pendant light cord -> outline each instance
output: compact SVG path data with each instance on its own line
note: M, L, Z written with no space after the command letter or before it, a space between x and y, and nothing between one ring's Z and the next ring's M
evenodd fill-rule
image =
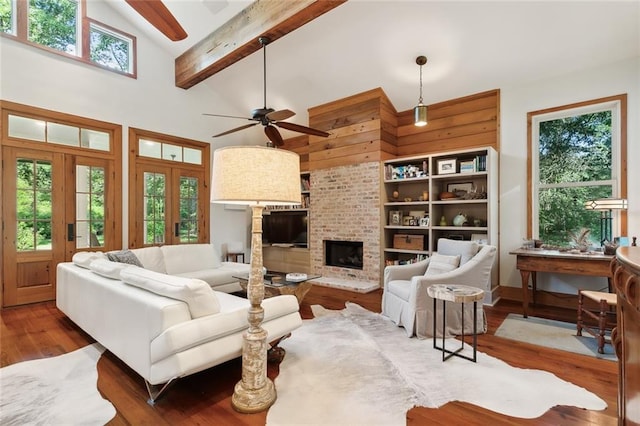
M420 86L419 94L420 92L419 99L419 104L421 104L423 103L423 99L422 92L423 94L422 88L423 90L422 77L422 65L420 65L419 69L420 69L419 73L420 79L419 78L420 84L419 88Z

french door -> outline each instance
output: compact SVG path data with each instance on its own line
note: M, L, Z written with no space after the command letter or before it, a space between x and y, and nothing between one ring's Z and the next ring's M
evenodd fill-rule
M193 243L206 241L207 237L206 220L205 215L207 211L204 204L205 196L205 172L181 167L174 165L163 165L139 161L136 166L135 183L135 189L132 193L135 205L132 209L134 226L130 228L132 234L129 239L131 247L139 247L155 245Z
M3 252L3 307L55 299L56 263L70 260L75 252L89 249L106 250L115 249L119 240L114 201L115 195L113 161L61 152L6 146L2 148L3 168L2 182Z

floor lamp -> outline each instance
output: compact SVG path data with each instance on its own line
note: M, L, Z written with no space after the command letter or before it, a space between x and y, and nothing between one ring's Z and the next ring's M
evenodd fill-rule
M601 241L601 246L604 246L605 242L612 242L612 210L627 210L627 199L615 198L603 198L601 199L590 200L585 202L585 209L590 210L599 210L601 215L600 219L601 233L602 240Z
M262 242L262 213L266 205L289 205L300 204L300 175L299 156L295 153L280 149L256 146L235 146L218 149L214 153L211 190L211 203L243 204L252 206L252 229L250 274L247 289L248 296L251 306L248 313L249 328L243 336L242 361L242 379L235 385L232 401L233 408L242 413L255 413L265 410L271 406L277 398L274 384L267 376L267 332L261 326L264 316L264 310L261 305L264 295Z

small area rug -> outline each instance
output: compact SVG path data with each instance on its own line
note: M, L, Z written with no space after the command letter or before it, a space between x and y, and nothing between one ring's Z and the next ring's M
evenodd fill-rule
M576 324L534 317L523 318L521 314L509 314L494 335L537 345L615 361L618 360L611 345L605 343L603 355L597 352L597 339L587 332L583 330L582 336L576 336Z
M73 424L94 425L103 425L115 416L116 410L110 402L103 399L97 389L98 372L97 363L105 348L96 343L72 352L54 357L21 362L0 369L0 425L69 425Z
M556 405L574 406L592 410L606 409L606 402L587 390L560 379L551 373L539 370L515 368L498 359L479 352L477 363L455 357L443 363L441 352L433 348L432 340L409 339L402 328L396 326L384 316L369 311L349 302L343 311L324 311L324 315L308 320L287 339L280 344L287 352L275 382L278 394L278 398L267 414L267 425L406 425L406 412L414 406L437 408L451 401L464 401L505 415L523 418L537 418ZM446 342L447 348L455 348L459 341L449 338Z

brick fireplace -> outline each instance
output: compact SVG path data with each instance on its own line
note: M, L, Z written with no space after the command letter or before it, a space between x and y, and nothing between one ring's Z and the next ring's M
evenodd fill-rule
M379 283L381 278L380 238L381 232L380 207L380 162L368 162L360 164L336 167L311 171L310 227L309 232L311 272L320 274L325 278L336 278ZM362 243L362 269L347 267L326 265L326 241L337 241Z

